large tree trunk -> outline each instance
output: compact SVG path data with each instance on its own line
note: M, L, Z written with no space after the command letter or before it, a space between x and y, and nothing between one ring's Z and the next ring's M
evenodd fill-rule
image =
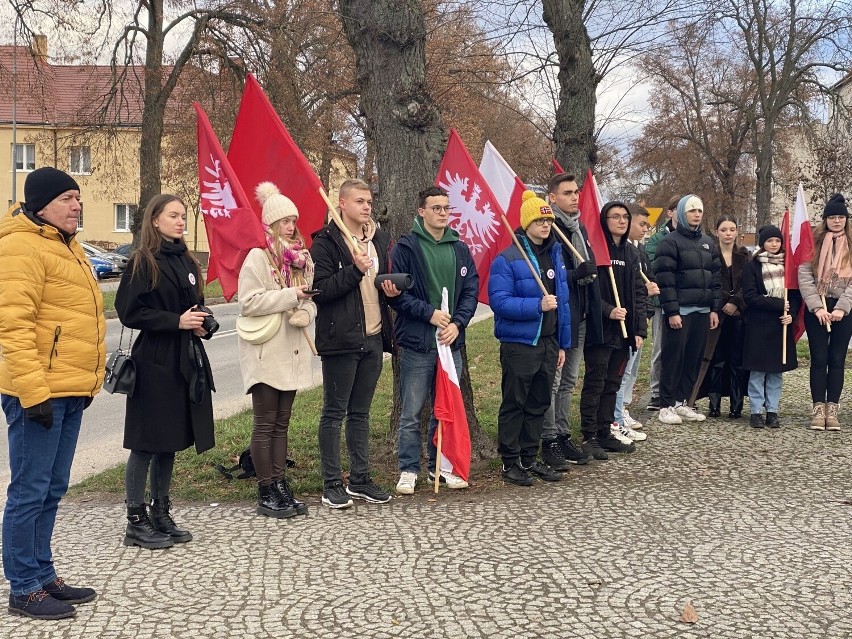
M162 140L164 129L165 102L162 97L163 77L163 0L155 0L148 3L148 37L146 47L145 74L143 112L139 155L140 167L140 194L137 211L131 223L134 244L138 243L143 211L149 200L162 191L161 177Z
M756 226L755 231L766 225L771 223L771 210L773 163L773 132L764 130L756 154ZM771 124L767 121L765 126L768 130Z
M374 149L378 176L378 191L374 203L374 216L395 238L409 230L417 205L417 193L434 182L446 142L446 135L438 109L431 97L426 83L425 34L423 7L419 0L341 0L339 9L346 36L355 53L357 80L360 90L360 106L365 117L368 148ZM466 405L473 444L482 448L473 452L475 458L488 455L482 441L487 440L475 415L465 357L462 387L467 399ZM400 402L398 378L399 365L395 354L394 369L394 406L391 419L392 442L399 422ZM371 173L368 165L364 173Z
M584 9L584 0L543 0L543 17L553 35L554 42L559 61L559 99L553 136L557 159L565 170L581 176L597 163L597 148L594 137L595 125L596 89L599 80L594 67L590 40L583 21Z

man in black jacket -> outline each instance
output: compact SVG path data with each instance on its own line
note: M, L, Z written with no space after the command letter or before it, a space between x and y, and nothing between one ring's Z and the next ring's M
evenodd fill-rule
M349 179L341 186L339 196L340 213L349 237L345 239L337 225L330 223L314 235L311 253L315 267L314 286L321 291L314 299L317 305L316 346L321 357L324 385L324 400L319 426L319 440L324 486L322 503L332 508L346 508L352 506L351 496L373 503L386 503L392 497L374 484L369 473L369 410L383 363L383 353L391 350L391 329L387 299L400 293L390 282L384 282L380 291L374 285L376 276L388 272L389 235L378 229L371 217L372 196L369 186L361 180ZM341 479L340 456L340 429L346 417L346 438L350 461L349 485L344 489ZM352 241L360 248L357 253L351 249Z
M566 470L569 463L586 464L591 458L571 440L569 419L573 390L576 385L583 356L584 346L587 340L597 343L602 340L601 296L594 254L588 240L587 231L580 222L579 191L575 176L569 173L560 173L551 178L548 185L548 199L556 220L556 225L585 259L581 261L567 247L563 245L563 259L566 267L569 287L572 336L572 347L566 351L565 364L555 375L551 406L545 415L542 433L542 459L556 470Z
M659 243L653 265L660 292L660 302L664 316L661 361L660 400L660 422L668 424L678 424L684 421L704 421L707 417L686 405L698 374L708 330L716 329L719 323L718 313L721 309L720 259L716 242L701 231L704 204L695 194L682 197L677 206L677 222L675 230L664 237Z
M418 214L414 219L411 233L402 236L392 251L391 272L411 274L414 286L389 302L396 312L395 333L397 344L401 347L400 364L401 411L398 433L398 454L400 478L395 490L401 494L413 494L420 466L421 445L420 416L428 395L434 399L435 376L438 359L436 338L451 348L457 373L460 377L462 365L459 348L464 343L465 331L476 310L479 281L475 265L469 250L456 232L448 227L450 208L447 192L433 185L419 193ZM429 480L434 482L437 451L432 442L437 423L433 413L427 438ZM451 489L467 488L468 482L447 469L441 469L439 480ZM441 310L443 290L447 292L448 312Z

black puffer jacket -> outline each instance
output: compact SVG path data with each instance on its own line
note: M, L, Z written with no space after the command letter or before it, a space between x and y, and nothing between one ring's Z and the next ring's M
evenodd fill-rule
M711 311L719 313L722 303L720 276L720 260L716 243L708 236L687 226L678 225L674 231L663 237L657 248L653 266L660 291L660 300L663 311L668 317L680 314L680 306L709 307Z
M355 265L339 229L332 223L315 233L310 251L315 267L313 286L322 292L313 298L317 306L316 331L316 349L321 356L363 352L366 338L364 309L359 286L364 275ZM377 274L389 273L389 260L390 236L378 228L371 240L377 254L378 267ZM385 294L379 289L382 324L381 332L384 352L392 352L392 326Z

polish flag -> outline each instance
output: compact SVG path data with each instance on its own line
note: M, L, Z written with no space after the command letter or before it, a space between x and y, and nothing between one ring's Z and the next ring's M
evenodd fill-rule
M608 245L601 225L600 214L603 202L599 189L591 169L588 169L581 190L578 204L580 212L580 221L585 226L590 244L594 253L597 266L611 266Z
M790 219L789 210L785 211L782 223L782 233L784 237L785 265L785 286L789 289L799 289L798 270L800 265L812 259L814 250L814 240L810 222L805 203L803 187L801 182L798 187L792 222ZM804 332L804 319L805 305L801 304L799 314L794 318L793 325L794 337L797 342Z
M316 173L292 138L255 77L248 74L228 153L228 157L244 187L253 193L257 185L266 181L273 182L296 206L299 212L298 227L309 246L311 234L324 226L328 209L319 191L322 185ZM251 198L250 203L258 218L262 218L262 206L255 198Z
M479 169L482 176L490 187L502 209L507 213L507 220L520 219L520 209L523 193L526 189L523 182L493 145L490 141L486 141Z
M512 240L502 228L501 217L503 210L489 185L481 174L457 132L454 128L450 134L446 150L438 170L435 185L444 189L448 193L450 205L454 208L450 215L449 226L454 229L469 248L479 276L479 288L478 301L488 304L488 275L492 261ZM507 219L514 229L519 225L519 207L517 216Z
M208 281L219 278L225 299L230 300L237 291L238 276L245 257L252 248L266 246L265 234L260 220L251 209L250 202L234 172L216 136L204 111L198 103L194 103L197 117L197 147L200 206L208 239L213 267L208 269Z
M450 346L441 344L437 337L437 330L436 337L438 356L438 363L435 383L436 387L433 411L439 427L442 431L441 457L439 461L441 471L453 473L468 482L470 472L471 446L469 429L458 377ZM443 287L441 309L448 313L448 290ZM438 429L436 429L432 442L437 446Z

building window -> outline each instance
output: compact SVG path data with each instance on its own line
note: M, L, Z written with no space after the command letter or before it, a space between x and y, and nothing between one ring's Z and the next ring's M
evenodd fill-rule
M84 207L82 201L80 201L80 211L78 219L77 227L77 231L79 231L83 230L83 211Z
M134 204L115 204L115 231L120 232L129 232L133 218L136 214L138 207Z
M35 155L35 144L15 144L13 154L15 167L17 171L31 171L36 168Z
M91 158L90 147L85 146L70 147L70 173L75 174L91 174Z

